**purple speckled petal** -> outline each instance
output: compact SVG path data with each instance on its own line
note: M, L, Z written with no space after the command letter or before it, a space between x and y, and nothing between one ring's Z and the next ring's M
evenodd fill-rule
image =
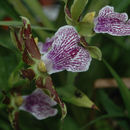
M39 42L38 43L38 47L40 51L41 54L45 54L47 51L48 53L48 51L51 47L54 40L53 36L52 38L47 38L45 43Z
M33 93L27 96L23 96L24 101L22 105L19 109L22 110L26 111L30 113L36 117L37 119L41 120L49 117L54 116L57 114L57 109L52 108L52 106L56 105L57 103L53 100L47 95L44 93L42 89L38 88L33 92Z
M120 13L114 12L114 8L110 6L106 6L99 11L99 15L95 18L94 22L95 26L94 31L97 33L106 33L117 36L123 36L130 35L130 21L128 19L128 15L125 13Z
M67 25L60 28L59 29L56 33L54 37L54 40L51 49L44 55L41 58L44 62L46 66L47 70L48 73L51 74L57 72L59 72L65 70L75 72L79 72L88 70L91 61L91 57L88 51L82 47L77 44L80 42L80 37L74 27Z

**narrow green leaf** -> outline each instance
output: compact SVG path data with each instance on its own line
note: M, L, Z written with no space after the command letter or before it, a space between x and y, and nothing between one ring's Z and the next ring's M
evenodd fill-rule
M36 20L29 11L27 7L26 9L26 7L23 3L22 1L18 0L8 0L8 1L14 8L18 13L20 16L23 16L28 18L32 24L33 24L37 25L37 21ZM35 31L43 41L47 38L45 37L48 37L48 35L45 31L41 30L43 31L39 30L38 32L37 30Z
M23 23L19 21L0 21L0 26L7 26L20 27L24 24ZM38 26L36 25L31 25L31 28L34 30L43 30L49 32L55 33L56 31L56 30L51 28Z
M101 51L98 47L94 46L87 46L86 48L89 52L92 58L94 58L98 60L102 60L102 52Z
M97 122L98 121L109 118L116 118L121 117L125 117L125 115L119 114L112 115L110 114L105 114L107 115L103 115L97 118L96 119L91 121L81 128L80 130L83 130L89 126Z
M118 85L120 92L121 95L125 105L128 112L128 115L130 119L130 93L128 89L124 83L118 75L114 70L107 62L107 60L106 62L103 58L103 62L106 66L112 75L115 79Z
M100 101L103 106L103 107L107 112L109 114L113 116L117 114L118 115L124 115L125 117L125 114L123 110L122 111L121 106L117 106L112 100L114 99L110 99L105 91L101 90L97 93L99 94L97 95L100 100ZM119 126L120 126L126 130L129 130L129 127L126 120L122 119L123 120L118 120L118 119L117 117L117 122Z
M40 19L43 25L47 27L51 27L52 29L53 25L48 19L43 12L42 8L40 4L37 0L33 0L33 3L32 0L23 0L24 2L30 9L35 15L36 16Z
M46 27L42 27L34 25L33 25L30 27L34 30L43 30L50 33L55 33L56 31L56 29Z
M98 97L100 100L104 108L107 112L107 113L112 115L116 114L120 114L118 113L123 114L123 110L112 101L112 99L110 99L106 93L102 90L101 89L98 93Z
M19 19L19 15L18 14L14 9L15 8L11 8L13 7L9 4L8 0L1 0L0 3L0 9L3 10L5 10L3 11L7 13L5 14L14 19Z
M22 26L22 22L16 21L0 21L0 26Z
M58 93L63 99L65 101L80 107L91 108L98 109L94 103L81 91L76 88L72 86L66 86L68 87L57 88L57 91Z
M37 24L36 20L34 18L29 12L28 10L20 0L15 0L11 1L13 0L8 0L8 1L14 8L18 13L19 15L27 17L31 22L31 23L36 24Z
M71 7L71 11L72 19L76 21L78 21L79 18L85 7L88 2L88 0L74 0L74 1Z

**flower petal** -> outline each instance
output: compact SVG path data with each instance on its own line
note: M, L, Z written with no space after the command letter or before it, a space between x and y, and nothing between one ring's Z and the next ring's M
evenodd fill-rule
M41 120L49 117L54 116L57 114L57 109L52 108L52 106L56 105L57 103L53 100L47 95L44 93L42 89L38 88L33 92L33 93L27 96L23 96L24 100L24 101L21 107L20 108L20 109L28 112L35 116L37 119Z
M45 64L47 69L47 72L50 74L61 71L65 70L69 71L76 72L86 71L89 67L91 61L91 57L88 51L86 50L82 47L77 44L80 42L80 37L74 27L67 25L62 27L55 33L54 40L52 44L52 48L49 50L50 51L41 57L41 58Z
M51 47L54 40L53 36L52 38L47 38L45 43L40 42L38 43L38 47L40 51L41 54L45 54L47 51L48 53L48 51Z
M130 22L126 21L128 20L128 15L125 13L120 13L114 12L114 8L110 6L106 6L100 10L99 13L98 17L96 17L94 22L95 26L94 31L97 33L106 33L117 36L123 36L130 35Z

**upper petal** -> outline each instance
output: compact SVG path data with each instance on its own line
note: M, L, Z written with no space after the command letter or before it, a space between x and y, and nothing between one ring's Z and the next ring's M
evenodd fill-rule
M99 12L99 17L105 16L113 12L114 12L114 8L110 6L106 6L102 8Z
M48 51L51 47L54 40L53 36L52 38L47 38L45 43L39 42L38 43L38 47L40 51L41 54L45 54L47 51L48 53Z
M109 6L106 6L100 10L99 13L98 17L96 17L94 22L95 24L94 32L95 31L97 33L106 33L117 36L121 36L130 35L130 24L128 21L127 23L128 17L129 16L125 13L120 13L114 12L114 8Z
M66 25L66 26L61 27L56 33L54 37L54 41L53 42L52 47L49 52L42 56L42 60L43 60L46 66L48 73L50 74L61 71L66 70L74 72L78 72L85 71L88 69L91 59L89 52L77 44L80 42L80 37L74 27Z

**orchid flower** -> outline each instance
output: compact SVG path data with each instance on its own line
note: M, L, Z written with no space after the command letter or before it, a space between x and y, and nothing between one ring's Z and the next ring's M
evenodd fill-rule
M40 120L53 116L55 116L57 113L58 112L57 109L53 108L51 108L57 104L57 103L46 94L45 93L42 89L38 88L33 92L33 93L27 96L23 96L23 103L20 107L19 109L22 110L26 111L30 113L38 119Z
M58 30L52 38L47 40L45 44L39 43L38 48L39 46L40 53L42 54L41 58L45 65L48 73L50 74L58 72L65 70L74 72L78 72L87 71L89 67L91 61L91 57L88 51L81 46L77 45L80 41L80 36L79 36L77 31L76 30L73 26L66 25L58 29Z
M114 8L110 6L106 6L104 7L99 11L99 15L96 17L94 22L95 26L94 31L97 33L107 33L111 35L118 36L123 36L130 35L130 20L128 20L128 15L125 13L120 13L114 12Z

